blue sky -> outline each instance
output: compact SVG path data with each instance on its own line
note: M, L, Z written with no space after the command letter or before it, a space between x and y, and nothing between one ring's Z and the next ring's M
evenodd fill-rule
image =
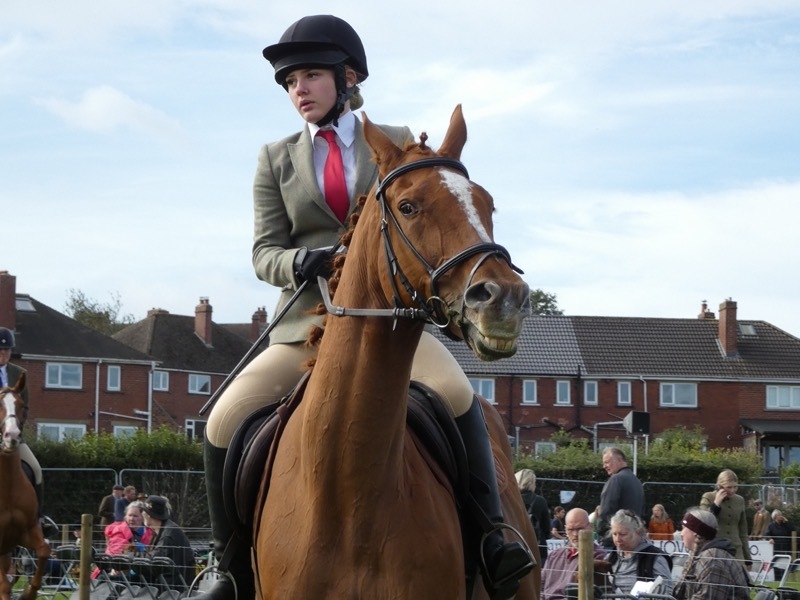
M497 0L491 3L410 0L390 6L343 0L334 11L359 30L367 51L371 75L363 87L364 109L375 122L409 125L438 145L455 104L462 103L470 136L463 158L472 176L496 197L496 240L508 247L530 286L554 293L566 314L694 318L705 299L713 311L729 296L738 302L740 318L764 320L800 337L798 246L800 215L800 10L797 0L593 1ZM123 312L140 320L153 306L190 315L201 296L210 297L216 322L246 322L259 305L272 312L278 293L254 277L250 261L252 229L252 182L259 146L299 130L301 123L260 52L299 16L332 11L329 2L277 3L246 0L141 0L133 2L6 0L0 10L0 216L5 237L0 267L17 276L17 289L61 311L72 287L103 303L119 293Z

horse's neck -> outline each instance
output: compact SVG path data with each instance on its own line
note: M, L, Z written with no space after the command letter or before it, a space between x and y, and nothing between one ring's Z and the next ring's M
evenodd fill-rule
M330 476L335 479L346 477L367 478L362 481L400 473L405 432L407 394L413 357L423 329L422 323L403 320L397 322L387 317L335 317L329 316L306 397L305 448L314 447L319 461L331 460ZM369 282L356 276L364 271L364 265L348 264L335 296L335 304L347 307L374 308L387 306L375 289L370 291ZM381 465L382 473L376 473L375 465ZM348 263L355 257L348 256Z

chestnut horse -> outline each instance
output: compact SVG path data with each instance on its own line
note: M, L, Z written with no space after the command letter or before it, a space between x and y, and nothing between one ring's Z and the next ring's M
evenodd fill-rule
M37 501L34 488L22 468L18 447L21 440L21 432L22 398L20 394L25 384L24 373L18 380L14 388L0 387L0 416L2 439L0 450L0 600L10 600L10 584L7 576L11 566L11 554L16 546L23 546L35 551L37 558L36 572L19 598L23 600L34 600L41 586L46 565L50 555L50 548L44 537L38 521L37 508Z
M469 179L459 158L467 137L461 106L457 106L438 154L425 146L425 139L402 150L364 116L364 134L379 170L379 183L365 200L348 244L346 259L340 256L331 283L335 293L303 400L288 423L275 456L266 502L255 520L256 576L264 600L287 599L465 599L467 594L460 522L452 492L429 466L406 429L407 397L413 356L427 320L436 322L455 338L465 339L479 358L490 360L513 355L524 318L530 313L529 289L512 267L507 251L492 241L493 197ZM538 558L535 537L514 479L507 436L498 413L484 401L487 423L492 437L506 522L521 532ZM539 568L522 580L517 599L538 598ZM487 598L478 576L473 598Z

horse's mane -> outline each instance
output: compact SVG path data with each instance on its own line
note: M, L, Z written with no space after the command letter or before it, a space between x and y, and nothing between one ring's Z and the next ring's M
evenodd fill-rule
M355 209L349 217L347 229L339 241L340 245L346 249L350 246L356 225L370 194L359 196ZM323 303L319 303L316 308L311 310L308 314L319 315L324 315L322 326L312 325L305 343L305 347L318 347L323 336L324 329L329 316ZM328 280L328 284L331 298L333 298L341 278L341 273L346 260L346 251L335 255L332 262L332 273ZM406 145L403 152L416 152L424 156L435 154L426 144L428 137L425 131L419 135L419 143L412 142ZM312 370L317 358L312 358L305 364Z

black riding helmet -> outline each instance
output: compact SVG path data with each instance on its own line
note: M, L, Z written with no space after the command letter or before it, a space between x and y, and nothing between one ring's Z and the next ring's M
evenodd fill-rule
M349 65L357 73L357 80L360 84L369 76L366 55L360 38L354 29L345 21L332 15L313 15L304 17L291 25L284 33L277 44L270 45L263 50L263 56L271 63L275 70L275 81L286 89L285 77L292 71L299 68L322 67L334 69L337 92L337 103L332 109L317 125L324 125L332 121L336 124L336 119L347 101L355 90L346 86L344 64Z
M0 327L0 348L13 349L15 346L15 340L13 332L9 329L4 327Z

